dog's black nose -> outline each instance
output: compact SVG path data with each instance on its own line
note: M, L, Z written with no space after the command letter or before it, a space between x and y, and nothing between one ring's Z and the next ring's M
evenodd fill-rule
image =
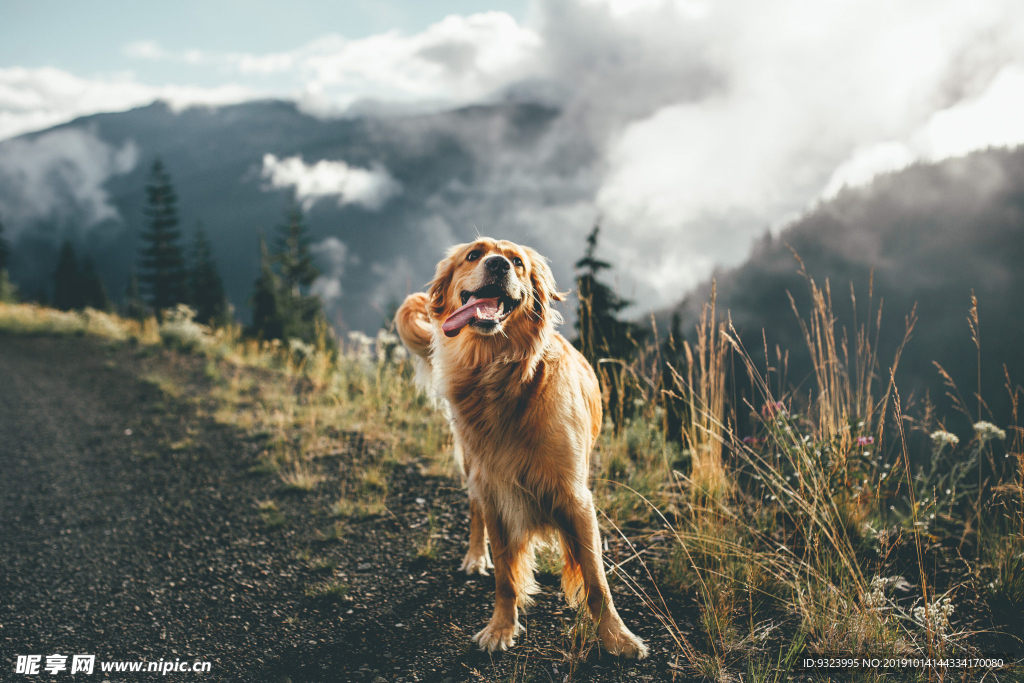
M485 260L485 266L491 273L499 274L508 272L510 268L510 263L504 256L491 256Z

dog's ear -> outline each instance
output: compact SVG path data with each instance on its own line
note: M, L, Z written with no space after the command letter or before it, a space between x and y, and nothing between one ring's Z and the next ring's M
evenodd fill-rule
M530 277L533 291L533 304L535 312L539 315L543 315L545 309L554 301L565 301L565 293L558 292L554 277L546 259L536 251L530 248L524 248L531 265Z
M439 262L428 293L429 300L428 304L429 310L435 319L440 319L444 315L448 299L448 291L451 286L457 261L456 256L464 245L460 245L451 249L443 260Z

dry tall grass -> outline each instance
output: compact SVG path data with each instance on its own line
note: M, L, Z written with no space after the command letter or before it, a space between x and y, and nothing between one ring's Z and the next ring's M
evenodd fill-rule
M675 537L678 553L672 566L653 569L663 582L699 594L702 634L695 640L679 631L659 596L647 596L652 612L675 637L692 673L714 680L734 680L743 673L752 680L784 680L799 653L881 653L937 657L971 652L973 633L956 623L957 598L977 589L965 585L938 593L926 550L953 524L979 548L994 548L973 567L979 576L993 566L988 598L1024 607L1023 437L1014 420L1004 453L1015 462L984 495L980 464L1003 437L997 427L977 422L978 437L963 447L938 447L924 466L911 461L902 404L893 378L917 320L914 310L906 317L903 340L886 366L881 365L877 349L881 309L869 287L865 318L859 320L855 291L849 290L855 321L852 341L835 314L829 282L821 288L807 276L812 309L803 314L790 297L813 367L813 387L798 394L784 383L787 353L775 351L779 367L770 367L766 344L763 365L744 347L736 330L716 313L714 297L703 309L693 345L683 341L678 368L670 366L669 381L663 383L656 341L603 381L615 380L615 396L643 396L602 439L599 477L628 482L628 495L644 500ZM635 423L664 425L663 415L681 402L685 410L680 433L666 438L664 452L682 443L684 471L646 470L669 476L659 481L620 465L615 456L636 431ZM597 487L611 522L624 523L623 487ZM908 568L915 583L894 572L901 547L917 558ZM749 383L753 398L740 405L728 383L742 379ZM735 415L748 411L755 431L741 438ZM972 513L964 516L962 505L968 493L975 497ZM972 307L970 332L978 344L976 305ZM972 484L966 475L971 466L978 467L978 481ZM1016 400L1021 390L1007 378L1007 389Z

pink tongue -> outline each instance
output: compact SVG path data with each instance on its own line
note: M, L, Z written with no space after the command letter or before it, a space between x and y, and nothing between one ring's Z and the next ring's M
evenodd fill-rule
M490 320L496 320L498 315L498 298L472 299L469 302L458 309L447 318L442 325L442 329L447 337L456 337L464 327L475 319L480 318Z

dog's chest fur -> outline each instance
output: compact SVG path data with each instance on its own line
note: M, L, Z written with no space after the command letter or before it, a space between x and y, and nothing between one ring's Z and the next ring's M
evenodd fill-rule
M471 496L485 500L507 520L515 519L525 527L537 528L545 526L557 499L567 490L585 481L585 436L575 433L580 421L569 416L562 392L551 391L559 366L557 357L544 356L530 368L523 363L499 363L468 372L450 373L442 387L451 408L453 426L463 447Z

